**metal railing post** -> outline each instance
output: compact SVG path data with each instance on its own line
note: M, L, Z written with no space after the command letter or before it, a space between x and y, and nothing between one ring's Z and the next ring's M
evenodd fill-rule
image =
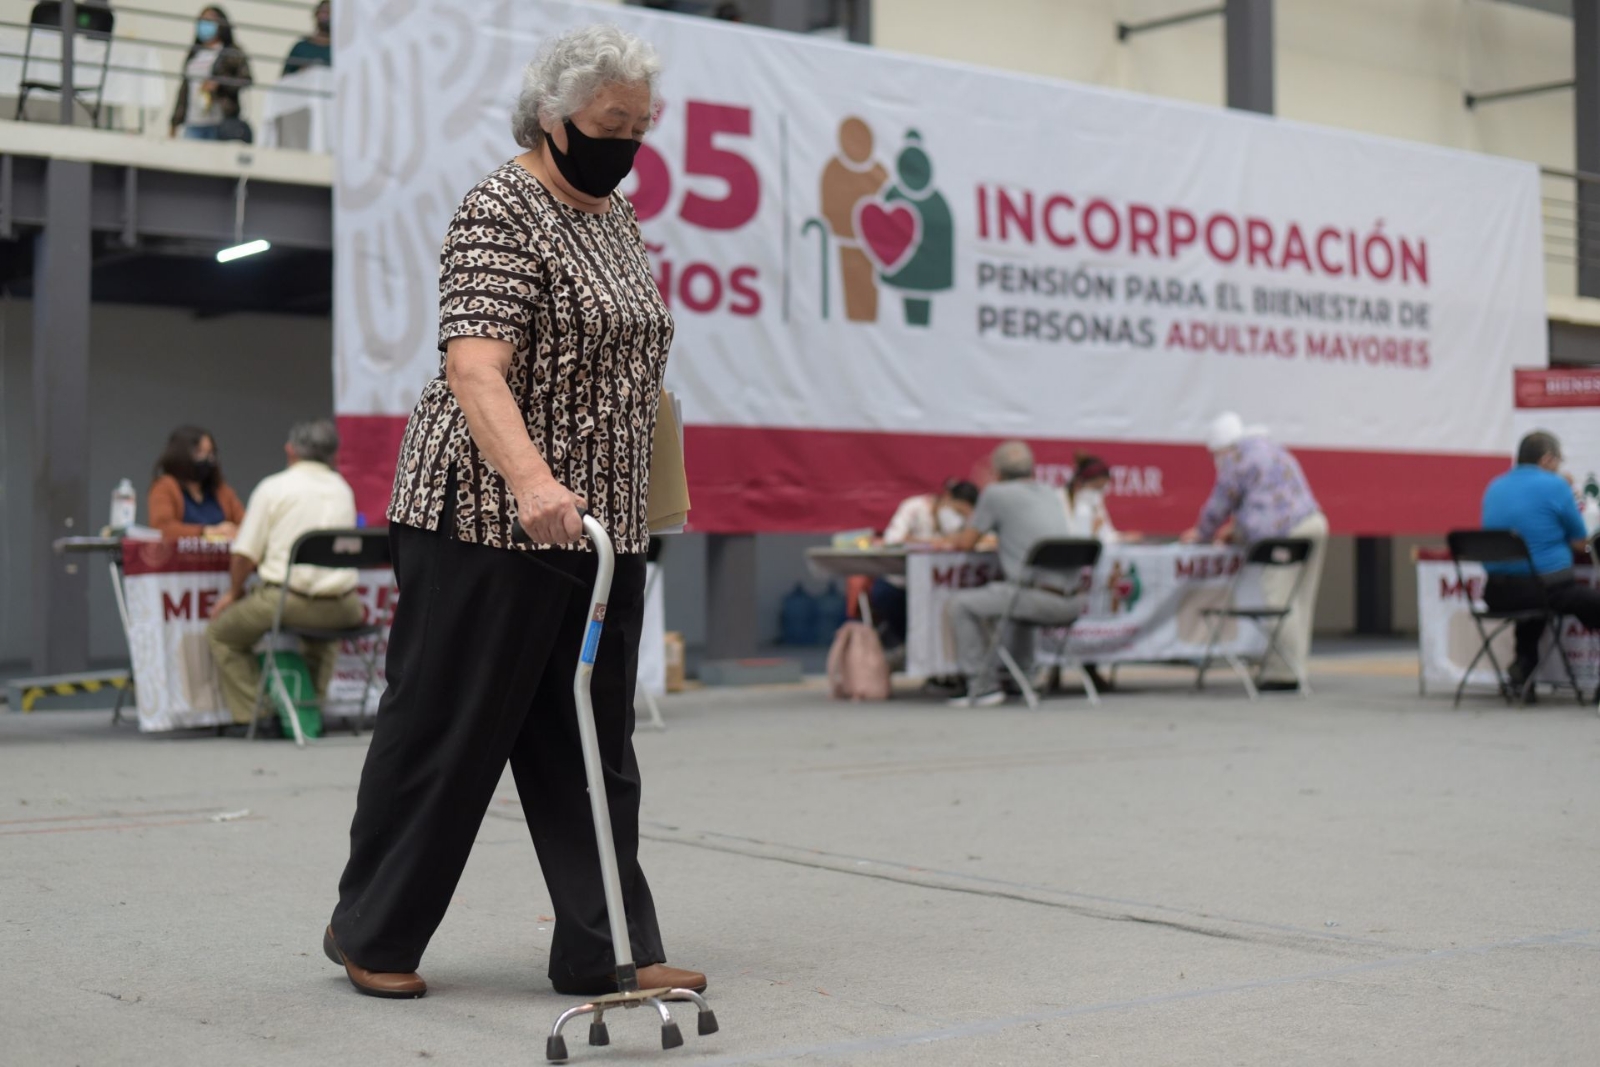
M72 125L74 121L75 97L75 73L74 60L77 14L76 0L63 0L60 7L61 52L60 61L60 98L59 125Z

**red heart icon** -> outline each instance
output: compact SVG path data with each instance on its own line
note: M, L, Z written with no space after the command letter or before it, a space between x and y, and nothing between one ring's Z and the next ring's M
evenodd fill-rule
M906 204L886 205L877 201L863 201L857 205L855 213L855 229L870 256L884 273L893 273L909 259L920 243L921 220L919 213Z

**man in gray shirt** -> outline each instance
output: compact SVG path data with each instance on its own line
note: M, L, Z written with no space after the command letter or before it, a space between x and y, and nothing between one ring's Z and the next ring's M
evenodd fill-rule
M960 706L995 706L1005 701L991 664L986 661L994 627L1016 597L1014 617L1032 625L1067 626L1083 612L1083 602L1063 579L1057 589L1028 588L1018 596L1017 583L1025 579L1023 561L1038 540L1069 537L1067 511L1061 492L1034 480L1034 458L1027 443L1009 440L996 448L992 460L996 481L983 490L968 529L955 537L955 548L969 551L985 533L996 534L1004 581L958 592L949 599L949 614L960 667L967 680L967 692L950 703ZM1006 644L1024 671L1031 662L1034 633L1031 625L1013 626ZM1051 575L1039 584L1049 586Z

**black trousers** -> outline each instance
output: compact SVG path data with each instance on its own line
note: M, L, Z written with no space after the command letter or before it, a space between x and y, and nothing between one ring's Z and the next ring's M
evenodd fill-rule
M907 593L905 589L880 578L873 582L869 595L869 603L881 632L886 630L892 641L886 642L891 648L905 644L907 633Z
M1543 592L1556 615L1576 617L1587 629L1600 631L1600 591L1575 580L1570 580L1546 587ZM1541 595L1542 579L1523 576L1490 575L1485 586L1484 601L1491 610L1504 611L1540 608L1546 602ZM1538 662L1540 640L1546 625L1544 620L1535 619L1517 624L1515 628L1516 659L1526 673Z
M445 535L397 525L390 530L399 599L386 658L387 681L358 791L351 846L331 924L341 949L361 967L383 972L413 972L446 911L490 800L509 758L526 820L556 913L549 972L552 979L593 977L614 971L614 958L580 746L573 689L597 559L590 552L550 551L535 554L551 567L581 579L581 587L516 552L460 542ZM653 901L637 861L640 778L632 742L637 655L642 623L645 562L643 555L619 556L591 685L591 690L634 958L639 967L665 961Z

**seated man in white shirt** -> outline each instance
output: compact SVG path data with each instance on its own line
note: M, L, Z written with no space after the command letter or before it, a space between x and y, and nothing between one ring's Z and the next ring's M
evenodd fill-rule
M883 535L882 542L887 547L923 546L930 547L947 547L951 538L965 528L979 496L978 488L970 482L951 479L946 481L939 493L922 494L908 498L898 507ZM880 637L887 649L898 648L905 643L907 624L907 597L903 578L876 579L871 588L870 601Z
M966 527L980 494L977 487L970 482L951 479L946 482L939 493L920 494L906 499L899 505L883 535L883 545L892 547L923 544L942 545Z
M346 629L361 623L364 609L354 591L358 576L353 570L298 566L289 574L290 549L301 535L311 531L352 527L357 519L352 488L332 466L340 443L335 428L328 419L295 425L285 446L288 468L263 480L251 495L249 509L233 543L230 564L231 590L217 602L207 633L220 676L224 698L236 724L248 724L254 712L261 675L254 647L271 629L284 584L290 589L284 607L285 625L322 629ZM304 642L304 655L320 696L325 694L335 666L337 646L329 642ZM261 580L248 594L244 588L252 573Z

